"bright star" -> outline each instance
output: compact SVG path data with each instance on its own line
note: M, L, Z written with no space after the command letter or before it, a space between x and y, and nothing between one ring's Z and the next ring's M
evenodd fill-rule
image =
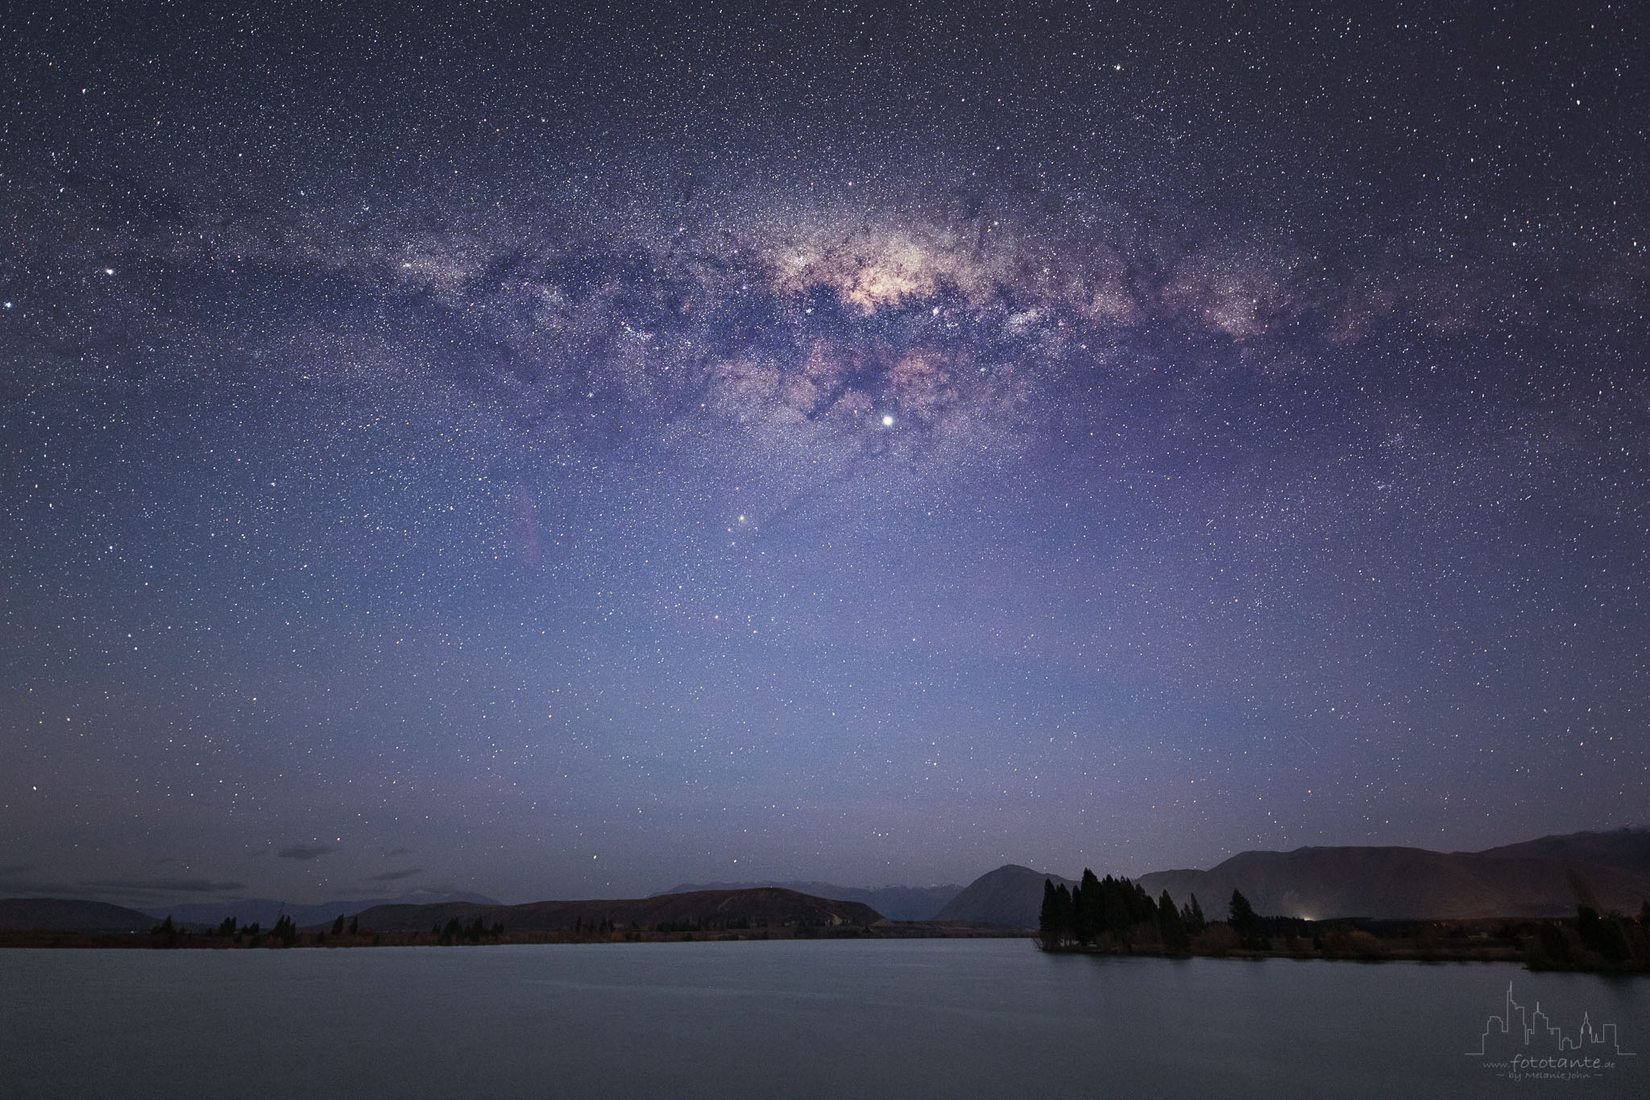
M895 418L890 414L884 414L881 419L881 423L884 428L891 428L895 423Z

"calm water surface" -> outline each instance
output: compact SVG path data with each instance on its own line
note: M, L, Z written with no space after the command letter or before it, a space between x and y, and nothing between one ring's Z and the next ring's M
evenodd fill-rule
M1297 1096L1301 1097L1650 1096L1650 982L1528 973L1512 966L1129 960L1041 955L1025 941L849 941L697 944L259 951L0 951L0 1097L392 1097L960 1097ZM1476 1048L1487 1017L1501 1011L1509 981L1516 1000L1540 1007L1572 1036L1583 1018L1618 1026L1621 1050L1638 1052L1588 1081L1507 1080L1465 1052Z

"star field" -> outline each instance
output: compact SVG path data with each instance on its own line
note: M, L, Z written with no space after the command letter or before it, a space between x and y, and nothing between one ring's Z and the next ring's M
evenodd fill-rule
M132 904L246 893L306 900L423 888L476 889L503 899L638 894L682 881L804 878L857 883L965 881L1006 860L1062 871L1207 866L1241 849L1358 842L1470 849L1546 833L1642 822L1650 796L1650 369L1646 15L1632 4L1278 4L1216 12L1196 3L638 6L162 4L24 7L4 17L0 64L0 893L95 895Z

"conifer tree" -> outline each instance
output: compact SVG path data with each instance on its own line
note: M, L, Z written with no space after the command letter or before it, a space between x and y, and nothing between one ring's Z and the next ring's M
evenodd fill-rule
M1134 923L1129 886L1109 875L1100 883L1101 908L1100 916L1103 930L1113 936L1122 944L1126 944L1128 930Z
M1157 906L1159 930L1165 949L1176 953L1185 951L1189 946L1189 937L1180 913L1166 889L1162 893Z
M1143 887L1137 883L1130 883L1137 911L1137 918L1136 923L1156 924L1159 916L1157 905Z
M298 933L293 918L289 915L282 915L277 921L272 931L272 937L284 946L290 946L296 941Z
M1062 883L1055 888L1058 919L1057 928L1062 941L1071 941L1077 938L1076 908L1075 899L1070 888Z
M1039 916L1039 938L1044 950L1052 950L1060 946L1062 937L1059 925L1060 920L1058 895L1052 880L1045 878L1043 896Z
M1104 926L1104 913L1105 903L1103 886L1090 869L1085 867L1078 886L1072 896L1075 938L1082 944L1092 944L1097 942Z
M1238 935L1243 946L1250 949L1263 950L1269 946L1265 936L1263 922L1249 902L1239 890L1234 889L1229 906L1229 923Z

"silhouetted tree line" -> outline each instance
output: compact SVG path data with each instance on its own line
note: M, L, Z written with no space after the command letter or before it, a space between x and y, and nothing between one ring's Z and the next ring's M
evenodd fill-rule
M1039 923L1039 939L1046 950L1075 946L1104 948L1126 952L1137 950L1183 954L1189 951L1192 938L1202 931L1207 923L1195 894L1187 905L1177 907L1166 889L1155 902L1143 888L1126 878L1098 878L1087 868L1074 890L1046 879Z
M1600 912L1596 902L1590 898L1578 904L1575 922L1542 924L1533 942L1526 946L1526 961L1535 969L1633 971L1650 970L1650 900L1644 901L1637 916L1633 918L1616 911Z
M657 923L654 927L655 932L666 934L750 930L751 924L748 918L721 920L702 920L695 918L681 921L666 921Z
M288 915L281 916L267 934L256 921L240 927L235 917L227 917L215 927L196 933L179 929L170 915L152 930L153 936L164 941L167 946L176 946L180 938L198 934L205 937L228 939L239 945L245 940L249 946L293 946L299 941L301 934L293 918Z
M481 917L477 916L474 921L467 924L456 918L450 918L444 926L438 922L432 929L440 945L451 945L460 943L478 944L486 940L496 940L503 936L504 926L500 921L488 927Z

